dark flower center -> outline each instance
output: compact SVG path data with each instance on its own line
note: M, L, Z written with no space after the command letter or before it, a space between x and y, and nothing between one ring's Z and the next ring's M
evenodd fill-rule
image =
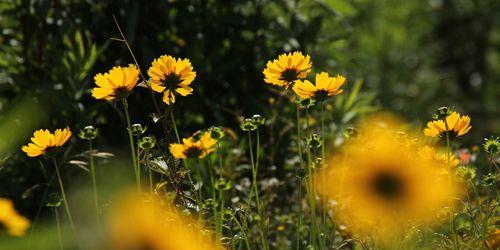
M318 101L322 101L326 99L328 96L328 91L324 90L318 90L314 92L314 99Z
M282 72L281 77L280 79L289 83L293 82L298 79L298 71L296 69L290 68L291 69L287 69Z
M448 131L449 135L449 139L451 140L455 139L458 135L459 134L455 131L451 129L453 128L449 128L450 130ZM438 136L441 138L446 139L446 133L448 132L445 131L441 132Z
M376 175L373 179L371 185L371 189L372 187L374 193L380 197L386 200L395 200L400 198L404 193L405 186L403 181L401 177L396 175L392 173L385 172L381 172Z
M165 77L164 81L163 81L165 85L168 89L173 90L178 87L176 86L182 82L182 81L179 75L176 74L172 72L171 74L165 75Z
M184 150L184 152L188 159L189 158L197 158L201 155L203 151L199 147L193 146L190 147Z
M118 99L122 99L128 96L129 92L129 90L125 87L120 87L116 89L115 88L114 94L117 100Z

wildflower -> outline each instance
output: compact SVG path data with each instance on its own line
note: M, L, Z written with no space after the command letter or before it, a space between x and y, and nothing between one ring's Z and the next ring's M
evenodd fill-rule
M460 161L456 158L454 154L450 153L449 154L449 160L447 154L445 153L438 153L436 149L430 146L425 145L427 146L421 147L418 151L418 155L424 159L427 160L431 160L435 161L442 166L454 167L458 166L458 165Z
M94 78L97 87L92 89L92 96L97 99L114 100L119 100L124 98L128 96L137 83L139 78L139 71L135 65L131 64L127 67L114 66L109 72L103 74L101 73L97 74Z
M148 74L151 78L151 89L159 93L163 93L163 101L168 105L175 103L176 95L186 96L192 94L193 89L189 86L196 77L196 73L193 68L189 59L177 59L174 57L167 55L163 55L153 61L152 66L148 69Z
M266 68L263 72L265 77L264 82L272 84L278 86L287 88L291 85L293 85L296 80L305 79L307 75L311 70L312 64L309 55L304 56L302 53L297 51L292 53L284 54L281 55L276 59L272 61L267 61Z
M217 141L212 138L209 132L204 132L197 140L192 136L188 138L184 138L181 143L173 143L169 145L169 149L173 156L178 159L194 158L198 158L202 159L207 155L215 150L214 146Z
M78 136L80 138L86 140L92 140L96 138L98 134L98 129L92 126L87 126L85 127L79 131Z
M459 166L461 167L457 168L457 172L458 176L464 181L468 181L466 182L472 181L475 179L476 175L476 170L473 168L469 166Z
M456 112L452 112L451 114L446 117L446 119L442 119L428 122L426 127L423 132L426 136L433 137L437 137L441 138L446 137L447 130L450 134L450 138L453 138L461 136L467 133L471 129L470 122L470 116L462 116Z
M68 127L63 129L56 129L54 133L52 133L48 130L39 130L35 131L33 136L31 139L32 143L28 143L28 145L22 147L22 151L23 151L30 157L36 157L41 155L45 155L52 152L56 149L64 145L71 136L72 134Z
M164 204L165 202L158 200L153 197L148 197L147 201L138 197L136 193L127 196L118 202L111 215L109 222L109 243L106 249L120 250L133 249L144 249L159 250L172 249L195 250L222 250L222 247L215 241L213 236L205 230L200 222L192 219L180 211L177 210L173 204Z
M340 89L345 82L346 78L342 76L338 75L334 77L330 77L328 73L323 72L316 75L315 80L315 84L313 84L308 80L298 80L293 87L293 91L302 99L314 99L317 101L322 101L331 96L338 95L344 91Z
M492 137L488 139L485 139L485 143L483 145L484 150L491 156L493 156L497 154L500 150L500 140L498 137L494 138Z
M138 142L138 144L139 148L147 150L154 148L156 143L156 138L153 136L145 136L147 137L142 137Z
M330 200L336 200L338 204L338 221L349 226L351 232L359 237L372 237L384 243L400 238L413 226L432 225L439 211L453 203L460 190L451 173L447 172L443 174L439 170L440 164L435 161L416 157L413 147L402 147L392 132L402 126L389 121L381 121L376 118L358 126L360 140L349 140L341 151L331 159L332 164L328 164L318 175L318 192ZM384 124L385 127L377 128L373 124Z
M147 129L147 126L144 126L140 124L132 124L130 130L131 128L131 131L132 135L137 136L139 136L145 133Z
M22 216L18 214L14 208L12 201L4 198L0 198L0 229L5 229L8 235L16 236L20 236L24 235L26 231L30 224L29 220Z

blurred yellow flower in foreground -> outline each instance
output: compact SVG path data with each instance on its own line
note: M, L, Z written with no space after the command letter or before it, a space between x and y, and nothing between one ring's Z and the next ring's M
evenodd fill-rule
M184 138L181 143L173 143L169 145L169 149L173 156L178 159L195 158L203 158L207 155L215 150L214 146L217 141L211 137L210 133L204 132L202 135L192 136L188 138Z
M158 250L222 250L222 247L213 239L213 235L204 229L200 222L183 215L171 204L167 203L163 204L158 200L153 197L140 197L135 193L131 193L130 195L117 204L112 213L109 222L110 233L109 237L110 241L109 245L106 249L121 250L139 249Z
M397 139L396 132L401 127L394 119L388 120L376 116L359 126L359 136L352 140L343 148L344 152L334 156L329 162L328 167L317 175L319 194L330 200L335 200L339 205L334 213L336 219L347 226L349 231L358 237L371 237L375 240L382 242L390 242L401 238L412 226L429 226L433 224L438 213L445 207L453 204L454 198L458 196L461 189L455 181L449 182L453 177L450 173L441 171L441 165L433 160L428 160L418 156L416 148Z
M68 127L63 129L56 129L54 133L52 133L48 130L39 130L35 131L33 136L31 139L32 143L22 147L22 151L24 151L27 155L31 157L35 157L49 153L53 150L64 145L71 136L72 134Z
M334 77L330 77L327 72L323 72L315 75L315 84L313 84L308 80L298 80L293 87L293 91L302 99L314 99L318 101L321 101L331 96L338 95L344 91L340 89L345 82L346 78L342 76L338 75Z
M139 71L135 65L131 64L127 67L115 66L108 72L103 74L101 73L97 74L94 78L97 87L92 89L92 96L97 99L113 100L118 99L122 99L126 97L132 90L136 85L138 81L139 77Z
M5 228L7 233L8 234L14 236L20 236L24 235L26 231L30 224L29 220L22 216L17 213L14 208L12 201L4 198L0 198L0 228Z
M304 79L311 70L312 64L309 55L304 56L301 52L296 51L296 52L286 54L282 54L276 59L272 61L267 61L266 68L263 72L265 77L264 81L271 84L287 88L291 85L297 80Z
M461 136L467 133L471 129L470 122L470 116L461 116L458 112L453 112L446 117L446 125L444 120L439 120L431 121L427 123L427 127L423 131L426 136L433 137L446 138L446 131L449 131L450 134L450 138L453 138Z
M168 105L175 103L175 96L178 95L185 96L190 95L194 90L189 86L196 77L196 73L190 63L189 59L177 59L171 56L163 55L153 61L152 66L148 69L148 74L151 78L151 88L155 91L163 94L163 101Z

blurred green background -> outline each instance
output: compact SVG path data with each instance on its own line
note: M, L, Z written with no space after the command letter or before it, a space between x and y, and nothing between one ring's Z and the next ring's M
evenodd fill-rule
M36 190L22 198L22 194L43 180L37 161L26 157L20 150L35 129L70 126L74 132L90 123L100 128L99 147L115 153L126 149L127 143L119 106L93 99L90 94L95 73L108 71L113 65L124 65L134 62L124 44L110 38L120 38L113 20L115 14L145 74L153 59L164 54L189 58L197 74L194 84L194 94L175 103L175 112L183 135L214 125L222 125L238 131L239 117L260 113L275 122L265 132L269 141L264 147L271 149L290 136L283 138L281 128L293 123L294 105L287 108L270 104L270 100L280 100L280 95L276 89L264 83L262 71L267 61L284 52L299 50L311 55L314 70L344 74L349 80L346 94L351 92L356 81L363 85L358 100L364 100L359 108L346 113L334 106L331 120L348 124L352 117L379 108L393 111L419 126L429 119L436 108L445 105L453 106L461 113L471 115L473 131L463 141L465 145L479 145L484 137L499 133L500 61L500 5L499 0L388 0L382 1L348 0L202 0L124 1L7 0L0 2L0 195L14 199L20 209L31 216L35 214L44 192ZM154 109L146 89L138 88L129 100L133 122L147 123L151 132L159 132L149 117ZM267 161L269 165L280 165L287 157L274 148ZM81 152L86 148L84 143L75 143L71 152ZM70 168L65 175L76 179L78 168Z

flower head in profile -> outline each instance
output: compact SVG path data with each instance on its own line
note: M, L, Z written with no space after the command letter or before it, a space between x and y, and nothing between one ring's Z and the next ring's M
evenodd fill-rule
M427 136L431 137L446 138L447 131L449 132L450 138L453 138L461 136L467 133L471 129L470 122L470 116L461 116L458 112L453 112L445 118L447 119L442 119L428 122L426 127L423 132Z
M309 55L304 56L301 52L296 51L296 52L286 54L282 54L276 59L267 62L266 68L263 72L265 77L264 81L271 84L282 87L288 88L289 86L294 84L296 80L306 79L307 75L311 70L312 64Z
M317 101L321 101L327 98L332 96L337 95L343 92L342 87L346 81L345 77L338 75L334 77L330 77L327 72L317 73L315 79L315 85L308 80L298 80L293 87L293 91L302 99L313 99Z
M153 61L152 65L147 72L151 79L151 86L152 90L163 94L163 101L168 105L175 103L177 95L186 96L192 94L193 89L189 86L196 77L196 73L193 68L189 59L177 59L168 55L163 55Z
M52 152L66 143L72 134L68 127L63 129L56 129L53 134L48 129L43 130L39 130L35 131L31 139L31 143L28 143L28 145L22 147L22 151L26 153L29 157L36 157L41 155L45 155Z
M334 200L338 202L337 220L345 224L354 235L361 238L370 237L385 244L399 239L413 227L434 225L437 213L445 207L453 204L454 198L458 196L460 189L452 173L440 171L441 167L440 163L419 157L414 146L403 143L393 135L402 127L402 125L376 117L359 126L360 133L355 140L349 140L342 151L329 160L335 164L330 164L317 176L318 184L318 192L327 200Z
M184 138L181 143L173 143L169 145L169 149L173 156L178 159L194 158L198 158L202 159L210 153L215 150L214 144L215 145L217 141L213 138L209 132L205 132L200 135L194 135L188 138Z
M448 157L445 152L438 152L435 147L427 146L428 145L421 147L418 151L418 155L424 159L428 160L435 161L442 166L449 167L447 168L452 168L457 167L460 162L455 156L455 155L451 153L450 152Z
M20 236L24 235L26 231L30 224L29 220L22 216L18 214L14 208L12 201L4 198L0 198L0 229L4 228L8 235L16 236Z
M167 202L163 202L153 197L138 197L136 192L128 195L118 202L112 211L109 222L109 245L104 249L121 250L138 249L161 250L177 249L188 250L222 250L222 247L215 241L213 236L204 229L201 223L183 214L176 209L174 205Z
M139 78L139 71L135 65L131 64L127 67L115 66L108 72L103 74L101 73L97 74L94 78L97 87L92 89L92 96L97 99L113 100L117 100L122 99L128 96L137 83Z

